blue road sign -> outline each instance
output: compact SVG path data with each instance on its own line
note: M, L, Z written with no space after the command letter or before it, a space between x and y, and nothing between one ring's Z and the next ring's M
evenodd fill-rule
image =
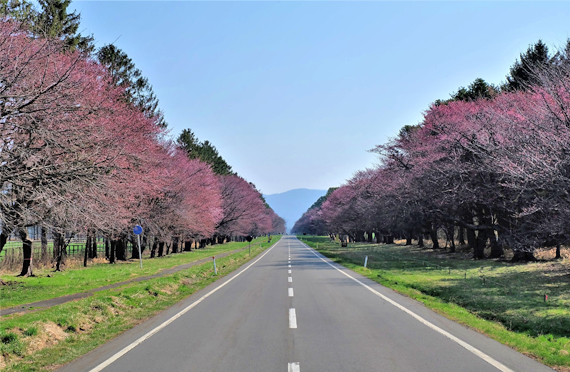
M143 230L143 229L140 225L136 225L133 229L133 231L135 235L139 235L142 234Z

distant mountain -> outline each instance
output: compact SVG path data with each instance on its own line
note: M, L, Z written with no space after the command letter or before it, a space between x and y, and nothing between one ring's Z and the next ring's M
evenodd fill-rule
M264 195L265 200L278 215L285 219L287 226L287 230L290 231L294 224L311 205L320 197L326 194L327 190L295 189L277 194Z

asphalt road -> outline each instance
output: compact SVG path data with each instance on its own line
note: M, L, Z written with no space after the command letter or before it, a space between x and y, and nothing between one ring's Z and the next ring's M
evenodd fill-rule
M227 277L216 282L166 311L64 367L60 371L150 372L161 371L224 372L286 372L344 372L349 371L376 372L511 372L544 372L553 370L501 344L434 313L419 303L394 292L328 260L292 236L285 236L269 250Z

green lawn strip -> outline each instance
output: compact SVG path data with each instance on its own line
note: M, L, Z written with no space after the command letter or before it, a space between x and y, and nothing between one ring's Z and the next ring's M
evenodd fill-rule
M231 242L225 244L215 245L190 252L184 252L151 259L143 259L143 269L140 269L139 260L132 260L111 265L107 263L95 264L91 263L87 268L69 269L59 272L53 272L53 270L47 270L35 271L36 277L16 277L16 274L2 275L2 279L7 282L18 283L0 287L0 310L20 305L49 299L71 294L89 291L89 290L143 276L152 275L157 273L164 269L170 268L248 246L248 242ZM267 237L262 237L252 241L252 244L262 243L267 246Z
M0 339L7 342L0 342L0 350L4 360L0 360L0 369L4 361L6 365L3 372L16 372L47 371L67 363L104 343L161 311L169 307L233 271L269 247L269 243L262 246L252 246L251 257L246 250L216 260L218 275L214 276L212 263L205 263L171 275L100 292L89 298L63 304L48 309L22 315L14 315L3 318L0 328ZM48 342L41 350L34 346L42 342ZM9 340L5 337L11 334L16 336ZM50 329L54 334L49 334Z
M459 323L463 324L540 361L552 367L570 366L570 310L568 306L568 280L559 282L558 276L552 277L552 263L535 263L515 265L487 260L480 261L440 258L435 254L426 254L415 248L392 245L352 244L342 249L339 243L330 242L328 237L304 237L303 241L314 248L319 244L319 252L346 267L383 285L423 303L429 308ZM544 302L542 293L550 293L549 302ZM363 267L365 255L369 255L368 268ZM484 286L482 277L486 278Z

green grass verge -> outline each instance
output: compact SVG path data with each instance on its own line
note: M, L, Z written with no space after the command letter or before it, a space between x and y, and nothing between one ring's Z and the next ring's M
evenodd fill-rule
M11 285L0 286L0 309L3 309L29 303L81 292L143 276L156 274L161 270L213 256L236 249L247 247L249 243L237 242L215 245L202 249L174 254L152 259L143 259L143 269L140 269L139 260L131 260L111 265L107 263L89 263L88 268L66 269L61 272L55 272L51 269L34 270L36 277L16 277L16 274L4 275L0 277ZM252 244L261 243L267 245L267 237L262 237L252 241Z
M411 246L353 243L343 249L338 242L330 242L329 237L314 237L300 236L303 241L326 256L346 267L383 285L423 303L429 308L449 318L479 331L498 341L534 358L547 365L563 370L570 365L570 282L569 278L570 266L567 261L544 262L516 264L491 260L476 260L457 259L458 255L447 254L442 250L426 250ZM365 255L369 257L367 269L363 267ZM549 297L548 301L543 301L546 293Z
M115 337L119 334L185 298L238 268L271 245L265 243L262 248L258 245L252 248L251 257L246 250L216 260L219 275L214 276L212 263L206 263L171 275L100 292L88 298L59 305L48 309L26 314L4 317L0 326L0 366L6 372L27 372L48 371L67 363Z

